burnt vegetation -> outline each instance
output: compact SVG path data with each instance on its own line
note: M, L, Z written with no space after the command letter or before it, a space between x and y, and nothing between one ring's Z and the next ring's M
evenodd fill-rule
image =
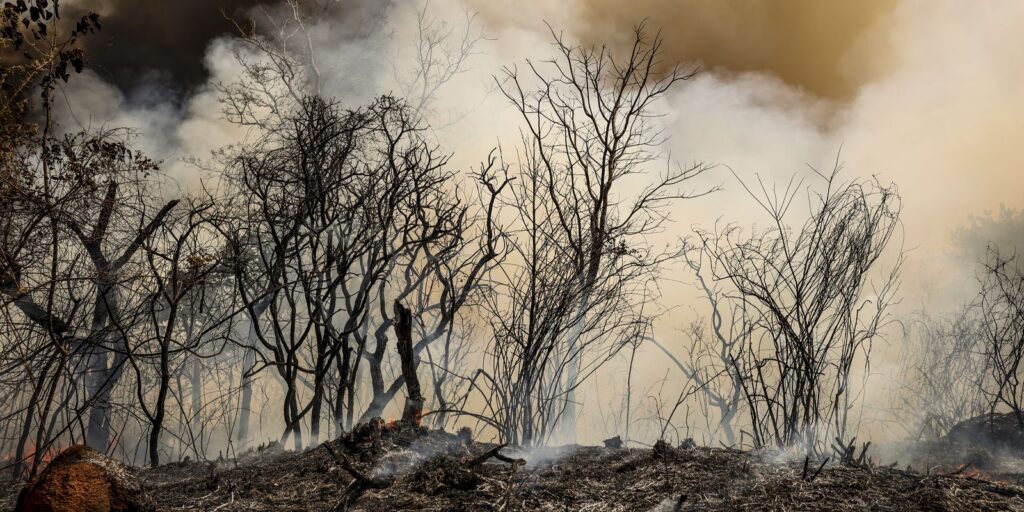
M664 250L651 239L680 228L668 217L673 205L716 192L705 163L680 164L662 153L658 106L695 74L660 61L660 36L641 24L624 52L574 45L553 29L553 57L505 67L494 84L520 122L520 138L486 153L474 169L454 169L428 123L435 94L464 68L483 38L470 15L461 31L420 12L417 60L400 95L386 94L354 107L324 94L317 49L305 32L311 11L291 0L268 28L239 21L238 77L216 87L224 117L249 135L200 164L211 179L185 192L175 190L125 127L72 132L53 120L59 88L88 64L81 41L102 27L97 14L66 20L55 0L17 1L0 6L0 368L0 467L9 481L4 504L48 502L42 488L72 465L102 481L111 466L134 494L140 484L159 510L513 510L906 509L995 510L1024 507L1019 451L1024 449L1024 273L1016 256L993 246L978 267L978 294L955 314L894 318L903 263L899 196L895 184L846 177L839 165L781 185L735 176L762 218L753 230L733 223L675 233L678 243ZM899 332L910 354L901 360L904 388L892 396L910 440L899 467L877 457L859 431L874 346ZM618 362L627 362L623 398L604 448L577 446L584 387ZM658 294L666 280L696 284L699 317L671 341L654 333ZM648 345L669 357L671 390L633 390L634 359Z

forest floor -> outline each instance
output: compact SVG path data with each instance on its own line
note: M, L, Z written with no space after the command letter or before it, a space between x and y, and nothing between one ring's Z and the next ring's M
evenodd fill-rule
M916 472L866 464L826 465L819 470L818 463L718 448L676 448L660 443L653 449L588 447L574 446L525 454L442 432L423 429L384 427L376 432L359 432L303 452L282 451L276 444L246 454L237 460L217 463L184 462L139 471L140 478L162 510L271 511L527 510L536 511L809 510L934 510L939 511L1024 510L1024 487L982 475L971 466ZM0 509L11 504L19 486L10 486L0 502Z

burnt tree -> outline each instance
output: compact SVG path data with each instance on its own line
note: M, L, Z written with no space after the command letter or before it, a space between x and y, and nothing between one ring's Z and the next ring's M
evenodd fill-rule
M419 379L417 375L418 357L414 354L412 336L413 318L410 310L395 300L394 309L396 321L394 327L396 338L396 348L399 354L401 363L401 370L407 392L406 401L401 420L413 426L419 426L422 417L425 400L422 394Z

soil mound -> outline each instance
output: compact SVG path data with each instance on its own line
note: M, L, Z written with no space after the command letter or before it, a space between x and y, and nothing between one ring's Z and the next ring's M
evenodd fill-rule
M1015 413L988 413L961 422L952 427L946 436L947 440L958 443L983 445L995 448L1009 448L1024 451L1024 432L1021 428L1021 424Z

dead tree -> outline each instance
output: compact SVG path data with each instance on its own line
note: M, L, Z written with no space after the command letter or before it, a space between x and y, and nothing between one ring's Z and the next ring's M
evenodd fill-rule
M466 207L457 196L447 195L454 177L446 168L447 160L424 134L425 128L402 100L383 98L378 122L367 138L371 154L378 155L369 163L374 174L383 178L364 207L372 222L368 250L357 259L361 272L339 282L338 292L349 309L345 332L350 333L354 347L340 366L340 384L335 407L336 424L351 426L358 407L355 401L360 364L365 361L369 366L373 396L368 410L385 405L390 396L385 395L383 375L379 366L387 338L380 333L389 326L385 294L394 291L393 282L421 283L419 258L433 250L445 250L446 244L461 237ZM365 334L371 331L366 322L380 321L375 332L376 348L370 352ZM370 318L375 299L380 312L380 319ZM396 300L404 300L404 293L400 287Z
M335 395L329 404L336 427L351 426L357 406L360 362L369 361L374 393L370 409L385 406L405 381L401 378L385 389L380 366L387 337L377 336L377 349L368 351L366 334L374 300L394 291L387 279L406 277L408 288L400 294L413 292L436 273L433 266L459 255L472 239L465 236L468 207L456 196L449 195L453 174L445 169L447 158L429 141L403 101L384 96L363 109L343 112L327 101L310 96L289 121L264 125L268 137L239 153L233 165L235 180L246 198L239 228L232 230L239 265L236 278L243 303L252 304L248 312L263 359L276 368L285 385L286 436L298 435L299 421L309 415L314 443L318 438L321 413L330 390ZM438 324L414 344L416 354L442 335L497 253L489 249L473 258L464 282L441 298ZM300 400L300 375L312 379L311 397ZM269 296L267 310L261 314L255 307ZM336 375L335 385L328 385L330 375Z
M300 422L309 414L313 416L311 435L317 440L327 380L344 342L333 322L341 307L334 293L338 280L350 279L354 266L349 251L352 246L366 247L369 234L377 227L361 207L373 196L375 182L369 181L357 154L361 133L370 124L365 112L342 112L334 105L314 96L303 101L292 115L267 126L266 136L237 154L231 165L233 181L247 199L240 203L239 222L228 234L234 251L236 284L258 343L259 365L272 365L286 388L281 412L286 425L282 440L294 435L296 446L301 446ZM312 380L312 396L301 398L300 380L307 378ZM358 310L351 316L359 319Z
M128 299L139 280L137 265L141 247L163 223L178 201L161 202L149 193L153 182L149 175L157 169L153 162L120 140L116 133L78 134L49 142L46 150L47 172L68 178L54 181L31 199L38 211L45 211L49 235L45 240L50 249L44 258L35 262L44 266L27 265L16 257L9 264L0 289L21 314L50 334L61 354L61 366L72 374L74 400L63 401L63 406L78 409L74 416L88 412L84 435L87 444L101 451L109 450L112 416L111 396L122 375L129 346L129 334L138 319L143 304ZM56 379L51 381L47 407L56 399Z
M314 348L312 361L299 354L289 366L304 367L299 373L312 376L313 392L309 413L315 439L323 404L329 404L334 426L344 428L353 425L357 413L361 373L368 365L373 395L363 415L378 415L403 386L401 375L389 385L381 369L387 353L386 333L391 326L388 294L399 300L416 289L396 290L388 281L410 275L432 276L435 257L447 262L466 245L467 205L454 193L453 174L444 169L448 158L427 139L422 114L439 87L461 70L478 38L472 34L472 17L468 21L465 38L453 47L452 33L421 10L419 55L409 85L419 93L409 103L386 95L365 106L339 114L341 118L365 120L361 128L351 134L352 161L340 171L351 176L341 197L326 198L327 209L346 214L322 224L318 232L289 239L295 250L278 258L280 280L286 280L295 262L308 257L316 247L320 258L312 260L313 267L302 273L311 285L294 287L289 294L308 298L314 311L313 328L304 344ZM239 26L242 38L254 52L236 55L244 72L236 82L222 85L222 98L229 120L255 128L272 139L274 133L287 133L303 107L320 96L323 69L309 37L310 11L297 2L286 2L290 10L279 18L261 18L262 30ZM258 325L273 323L276 305L286 294L264 295L265 313L254 307L249 313L253 339L267 338ZM443 336L451 322L448 308L440 308L440 322L413 345L416 353ZM274 289L288 288L283 281L248 293L269 293ZM446 298L461 305L466 294L459 290ZM312 147L293 156L322 154L323 147ZM246 371L245 383L264 363L255 361L251 371ZM242 245L277 243L265 238L259 242L251 238ZM474 290L477 278L471 276L469 289ZM336 109L336 101L321 100ZM379 306L379 319L370 314ZM252 344L265 351L265 342ZM299 311L309 307L297 301ZM316 196L304 202L317 202Z
M895 297L902 254L894 254L894 265L873 284L871 280L898 226L899 198L894 188L871 181L840 182L838 165L830 174L815 173L824 183L823 193L807 187L810 215L801 228L792 229L784 220L797 195L803 190L802 182L790 185L781 193L750 194L771 220L769 228L746 235L734 225L716 233L698 232L701 244L710 261L709 275L728 284L727 299L746 305L754 325L750 343L731 361L741 380L755 445L802 446L814 450L826 448L833 438L849 439L851 399L856 395L851 379L855 365L868 366L871 344L888 321L887 309Z
M904 387L896 393L900 411L914 418L909 434L916 439L940 439L957 423L978 416L990 409L990 403L985 392L990 381L989 359L982 334L981 317L976 307L969 305L950 314L939 316L920 312L912 322L907 322L904 333L903 380Z
M473 417L483 416L498 431L503 442L529 446L547 443L556 433L556 425L567 409L567 395L598 370L622 348L638 340L647 329L648 319L639 307L647 298L645 294L651 267L631 259L639 253L620 245L612 250L608 265L603 266L593 287L585 289L576 272L571 239L557 225L556 207L545 194L545 175L530 154L523 154L515 180L501 203L515 220L507 225L511 253L506 264L494 269L489 279L492 291L484 295L483 306L488 313L492 338L487 348L488 363L470 377L466 394L479 394L486 405L485 411ZM584 293L589 295L587 315L581 314L578 306ZM578 370L574 386L567 386L569 373Z
M569 368L561 384L565 390L564 435L567 442L574 440L576 409L575 391L582 373L582 362L576 358L586 317L590 315L593 296L603 276L621 274L617 266L630 265L656 267L663 255L656 254L643 242L645 235L657 231L665 218L664 208L673 201L699 196L708 191L693 192L682 188L707 169L701 163L686 167L667 166L667 171L638 193L627 193L631 179L640 174L651 176L650 166L658 159L662 134L649 124L655 102L679 82L690 78L693 74L659 67L661 37L648 38L643 24L635 29L631 47L622 55L614 55L608 47L592 48L573 46L552 30L557 56L542 63L528 62L528 72L522 75L516 67L505 68L497 85L522 118L524 152L531 153L541 185L537 191L551 207L552 229L557 230L564 259L573 266L565 270L579 282L574 315L574 325L566 335Z
M214 223L223 221L215 215L215 206L212 202L192 199L176 214L171 214L154 236L144 244L148 274L142 284L145 303L148 309L139 329L134 331L127 353L128 362L134 371L137 405L149 423L148 449L149 463L154 467L160 464L161 434L165 428L172 377L190 362L198 363L199 344L210 340L212 334L224 330L234 312L228 309L223 317L212 321L199 332L190 332L196 323L186 324L186 319L200 313L188 310L191 302L202 301L203 289L217 272L223 272L220 261L225 255L219 251ZM156 389L151 406L146 383L151 379L156 382Z
M9 408L21 401L14 398L31 390L20 412L6 411L5 432L15 418L22 418L13 459L14 477L20 477L26 457L32 458L33 473L51 441L47 423L58 415L53 408L62 406L61 386L70 374L70 360L77 357L76 328L85 313L61 300L67 296L57 291L74 282L80 269L76 264L67 264L69 252L62 245L62 235L67 232L55 214L81 192L81 184L61 180L61 169L68 161L60 157L65 142L55 136L56 127L51 114L55 87L83 69L86 57L80 46L81 39L99 29L98 14L88 13L76 20L62 19L56 2L35 4L7 3L0 9L0 47L5 65L0 66L0 198L0 329L10 344L2 356L7 385L13 385ZM33 443L29 439L34 427L37 432ZM12 382L16 375L24 381Z
M979 327L984 346L984 354L988 369L989 381L983 390L987 398L989 412L994 413L997 408L1008 408L1015 416L1020 427L1024 431L1024 383L1021 378L1022 364L1024 360L1024 274L1015 256L1002 253L998 247L990 247L980 278L981 290L976 306L980 316Z
M69 226L82 243L95 267L97 290L91 335L95 340L85 368L87 391L91 405L87 444L98 450L107 450L110 434L110 393L122 374L126 353L117 348L122 347L126 350L129 345L125 327L125 315L119 303L119 287L126 283L122 270L142 245L161 224L166 216L178 201L174 200L164 205L121 251L113 257L107 256L103 248L104 242L108 243L107 232L116 202L126 206L130 204L124 197L118 198L118 181L110 180L99 213L99 217L88 234L76 220L69 220ZM108 361L108 357L113 352L113 361ZM113 339L109 341L103 339L112 335Z
M374 331L374 349L365 353L369 369L372 398L358 422L382 415L384 410L404 384L404 374L398 374L387 387L383 370L387 345L387 331L396 319L385 310L390 301L405 301L420 320L412 350L417 358L425 352L430 356L432 347L439 341L443 342L441 366L430 365L435 385L434 401L446 402L444 383L455 369L450 363L462 355L453 353L453 327L478 295L489 272L503 262L509 250L504 244L506 234L497 221L500 196L511 180L492 152L475 177L479 187L477 200L458 207L436 208L422 212L431 214L435 223L443 222L449 226L441 236L422 236L395 260L387 280L390 285L378 287L378 316ZM437 418L444 418L447 405L441 405Z
M732 361L746 352L755 326L745 302L729 301L728 296L713 282L708 282L705 255L700 247L694 247L685 241L681 254L696 279L696 284L706 299L708 308L709 315L706 321L702 318L691 322L684 331L687 339L681 340L681 347L675 344L670 345L651 338L651 342L668 356L694 387L694 395L703 397L704 401L699 404L708 423L708 433L713 436L721 433L727 446L735 446L739 441L736 431L736 424L743 405L743 380L747 377ZM713 408L716 414L711 414L708 408Z
M412 337L413 318L410 310L396 300L394 307L396 321L394 327L396 338L396 348L400 357L402 374L407 392L406 402L401 419L410 425L419 426L422 417L425 400L422 393L417 373L418 359L413 352Z

